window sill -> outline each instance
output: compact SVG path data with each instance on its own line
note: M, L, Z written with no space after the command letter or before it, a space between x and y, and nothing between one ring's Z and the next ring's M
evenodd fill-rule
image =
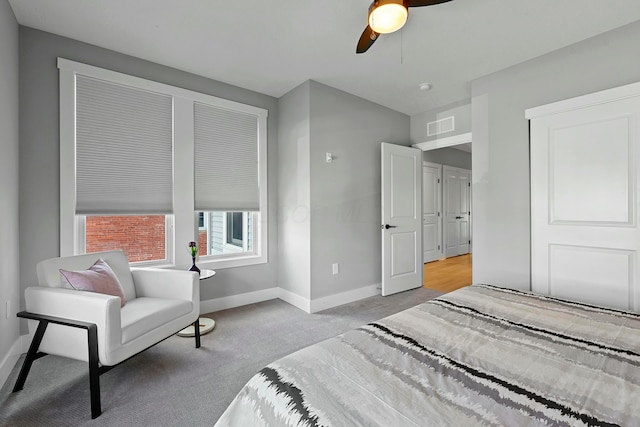
M133 262L129 262L130 268L171 268L175 267L175 265L166 260L159 260L157 261L145 261Z
M254 255L232 256L222 258L214 259L201 258L195 262L199 268L204 268L216 270L221 269L247 266L267 263L267 259L266 255Z

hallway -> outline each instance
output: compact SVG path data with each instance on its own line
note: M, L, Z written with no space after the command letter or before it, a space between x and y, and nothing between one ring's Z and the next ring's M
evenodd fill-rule
M466 254L424 264L424 272L423 287L444 292L450 292L459 288L472 284L472 254Z

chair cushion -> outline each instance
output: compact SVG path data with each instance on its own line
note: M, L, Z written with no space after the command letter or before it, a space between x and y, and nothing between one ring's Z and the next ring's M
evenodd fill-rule
M80 271L72 271L63 269L59 269L61 274L74 289L99 293L116 296L120 297L120 304L122 308L126 304L126 299L121 285L111 268L100 257L89 269Z
M126 306L121 309L122 345L141 336L150 331L163 326L170 321L190 313L193 307L191 301L173 299L169 299L145 297L139 297L128 302Z

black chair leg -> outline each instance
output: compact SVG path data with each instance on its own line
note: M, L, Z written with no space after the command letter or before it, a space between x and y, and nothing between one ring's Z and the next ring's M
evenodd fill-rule
M199 317L194 323L194 332L196 344L195 346L196 348L200 348L201 344L200 335L200 330Z
M99 378L100 374L99 367L98 349L97 326L94 324L87 329L88 341L89 361L88 359L89 367L90 397L91 403L91 417L94 419L101 415L101 408L100 387Z
M44 355L43 353L38 353L38 349L43 337L49 322L42 320L40 320L37 329L22 366L13 390L15 392L22 390L30 370L33 362Z
M16 317L35 320L39 322L36 332L27 354L13 390L14 392L22 390L31 367L34 360L47 355L46 353L40 352L38 350L49 322L50 323L88 330L87 331L90 391L91 407L91 415L93 420L101 415L100 389L99 378L100 374L109 370L111 367L99 367L97 325L91 323L53 316L31 313L23 311L18 313Z

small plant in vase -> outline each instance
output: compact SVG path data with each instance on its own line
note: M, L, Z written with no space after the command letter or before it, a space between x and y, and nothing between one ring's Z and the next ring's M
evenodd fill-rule
M198 252L198 248L197 243L193 241L189 243L189 250L191 254L192 258L192 265L189 270L190 271L194 271L200 274L200 270L196 265L195 263Z

